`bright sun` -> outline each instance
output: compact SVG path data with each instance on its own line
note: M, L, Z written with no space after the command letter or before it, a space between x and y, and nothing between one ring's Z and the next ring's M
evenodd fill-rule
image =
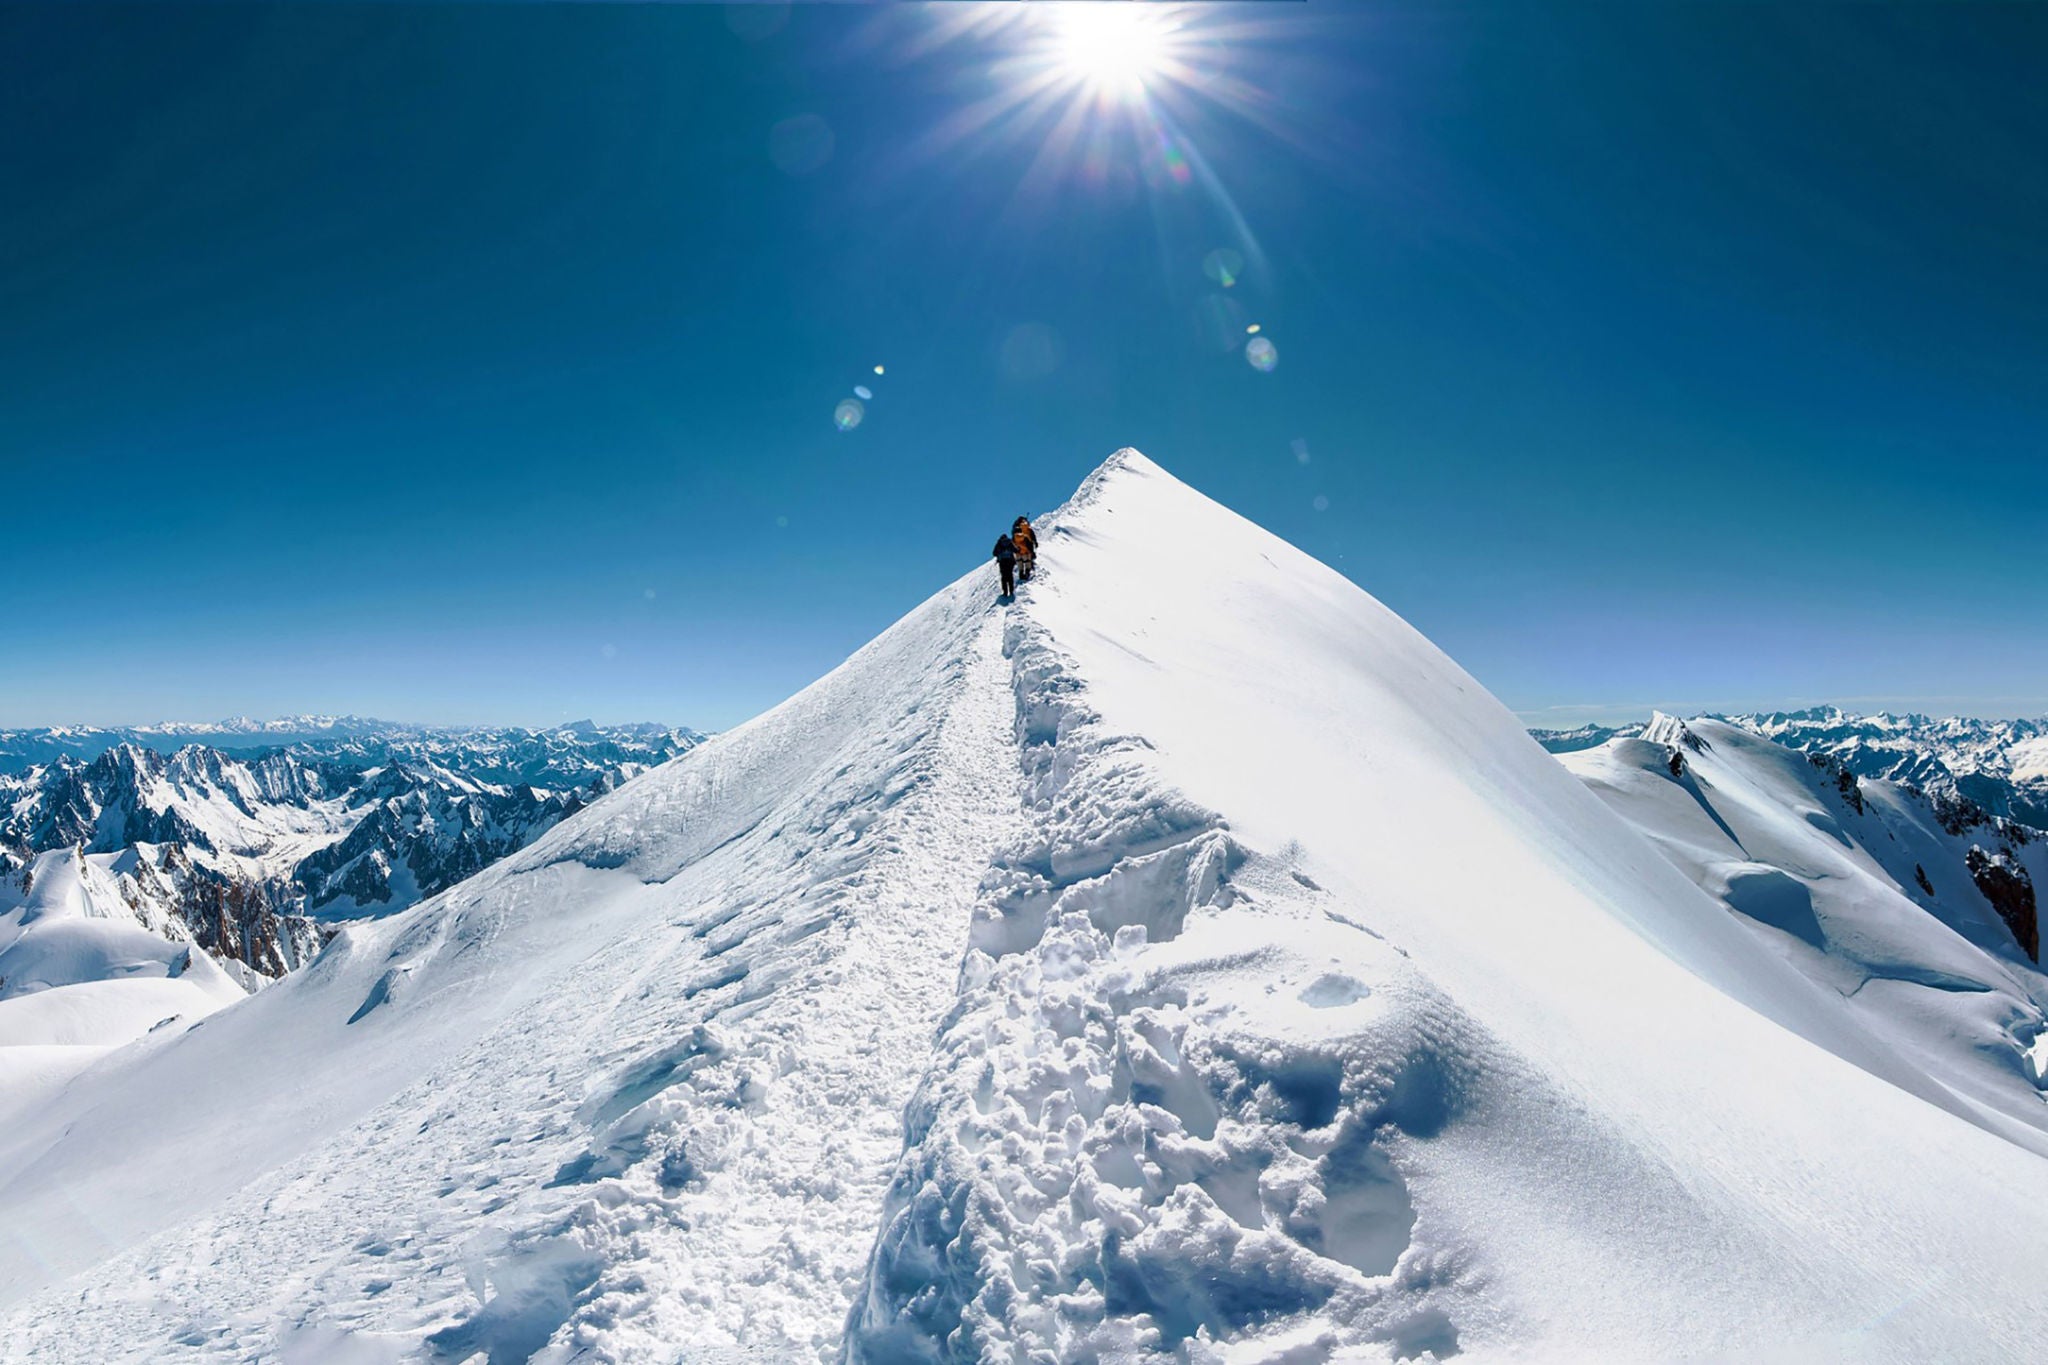
M1055 62L1062 73L1103 96L1130 99L1143 94L1149 82L1166 68L1173 29L1170 7L1141 3L1136 0L1094 0L1090 3L1067 0L1052 6Z

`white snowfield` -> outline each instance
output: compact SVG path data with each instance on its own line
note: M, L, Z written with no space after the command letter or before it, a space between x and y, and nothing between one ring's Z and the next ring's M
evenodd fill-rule
M122 897L119 883L106 866L113 856L94 858L65 848L38 855L29 867L29 890L21 893L12 879L0 879L0 1132L23 1120L52 1093L111 1050L159 1028L195 1021L245 997L246 991L202 949L150 932ZM0 1228L11 1212L0 1204Z
M480 875L398 917L347 931L308 969L191 1027L157 1029L0 1128L0 1358L42 1361L851 1361L1787 1360L2006 1361L2048 1358L2048 1170L2039 1129L1837 991L1804 972L1524 735L1513 716L1417 633L1337 574L1123 451L1041 526L1041 576L1005 605L980 566L789 703L641 778Z

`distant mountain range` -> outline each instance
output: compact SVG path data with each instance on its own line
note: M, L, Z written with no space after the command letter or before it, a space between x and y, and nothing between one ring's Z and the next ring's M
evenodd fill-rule
M1830 755L1854 776L1902 784L1935 796L1955 796L1969 800L1990 816L2008 818L2039 829L2048 828L2048 719L1984 720L1889 714L1859 715L1830 706L1805 710L1712 716L1799 752ZM1586 726L1568 730L1532 730L1532 736L1553 753L1568 753L1643 734L1645 723L1616 727Z
M604 792L697 744L701 734L657 725L447 729L354 718L293 717L264 722L0 731L0 875L25 895L45 854L69 858L66 877L159 934L198 944L243 976L273 977L304 963L332 921L391 913L451 886L523 846Z
M588 719L542 728L436 726L349 716L299 715L260 721L239 717L213 722L176 722L114 727L70 726L0 729L0 774L18 773L66 758L89 760L123 743L166 753L197 743L236 756L258 755L282 748L299 748L314 752L371 752L392 747L443 750L452 743L465 750L521 747L525 738L561 734L592 742L614 737L629 744L656 742L666 735L696 735L693 731L652 723L600 726Z

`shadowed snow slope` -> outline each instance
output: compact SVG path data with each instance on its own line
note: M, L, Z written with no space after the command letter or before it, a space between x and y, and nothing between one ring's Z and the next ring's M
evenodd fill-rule
M979 567L796 699L599 802L522 853L396 919L349 932L307 971L172 1038L143 1038L0 1136L0 1354L41 1359L852 1360L1798 1359L2007 1360L2048 1352L2035 1257L2048 1238L2048 1161L2020 1144L2036 1130L1963 1097L1729 913L1520 731L1513 717L1424 639L1343 578L1124 451L1042 526L1041 576L1004 606Z

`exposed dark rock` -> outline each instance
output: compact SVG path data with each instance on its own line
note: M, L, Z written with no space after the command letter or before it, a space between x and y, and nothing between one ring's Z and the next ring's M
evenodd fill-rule
M1956 792L1934 791L1930 798L1935 817L1943 829L1951 835L1960 835L1970 830L1990 823L1992 817L1984 808L1968 797Z
M1825 773L1845 802L1858 815L1865 813L1866 807L1857 774L1833 754L1818 751L1806 753L1808 763Z
M2028 872L2005 852L1988 853L1980 846L1973 845L1965 855L1965 862L1977 886L2012 931L2015 938L2031 960L2039 962L2039 933L2035 891Z
M374 909L390 901L395 887L410 887L418 898L434 895L527 844L587 803L580 792L547 792L531 786L484 790L451 787L434 773L395 764L380 773L367 790L377 799L345 838L306 857L294 873L313 911L340 901Z

